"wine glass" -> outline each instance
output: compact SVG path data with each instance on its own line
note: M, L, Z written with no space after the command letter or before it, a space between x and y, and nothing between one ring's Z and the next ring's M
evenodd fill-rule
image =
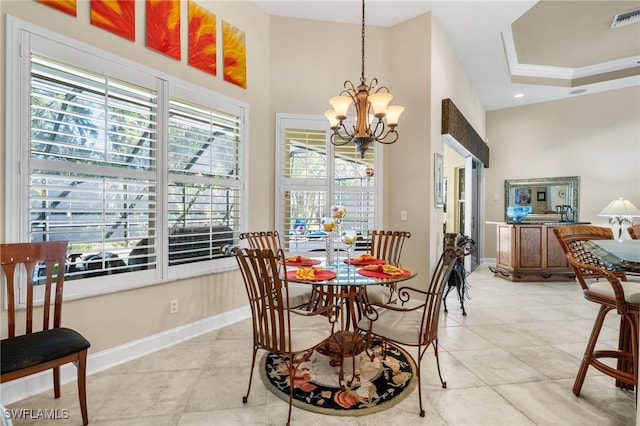
M335 218L331 217L322 217L320 221L322 228L326 232L325 239L326 262L330 267L334 262L334 230L337 224Z
M355 230L345 230L340 233L341 240L347 247L347 251L348 263L351 264L351 253L354 247L357 240L357 234Z
M340 205L335 205L331 207L331 216L337 219L341 219L346 215L347 211L345 207Z

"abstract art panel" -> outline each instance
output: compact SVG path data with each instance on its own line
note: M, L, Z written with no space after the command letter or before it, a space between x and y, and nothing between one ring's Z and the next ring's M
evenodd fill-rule
M135 41L135 0L91 0L91 9L90 20L91 24L113 33L131 41Z
M200 6L193 1L189 1L188 6L189 19L188 26L188 64L196 68L215 76L217 73L217 60L216 56L217 52L216 39L217 30L216 15Z
M246 45L244 32L223 21L223 44L224 80L246 89L247 85L246 68Z
M77 16L77 10L76 12L77 4L76 0L36 0L36 1L54 8L73 16Z
M181 60L180 35L180 0L146 0L146 39L147 47L178 60Z

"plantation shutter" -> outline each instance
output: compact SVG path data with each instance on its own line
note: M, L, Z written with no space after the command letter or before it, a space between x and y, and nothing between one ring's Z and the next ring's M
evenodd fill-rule
M132 269L151 269L156 267L155 252L157 183L156 178L156 92L151 89L127 83L40 56L32 53L31 68L30 191L30 241L69 240L69 279L124 272Z
M242 188L241 182L240 117L203 106L171 99L169 103L169 147L168 158L169 180L168 209L169 243L169 265L173 265L222 257L220 250L225 245L232 244L240 229Z

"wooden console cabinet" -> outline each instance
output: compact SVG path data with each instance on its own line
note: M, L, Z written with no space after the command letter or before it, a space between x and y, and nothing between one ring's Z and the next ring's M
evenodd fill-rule
M573 281L575 276L552 228L559 225L527 223L522 224L504 223L496 223L497 229L497 251L496 266L490 268L495 275L513 281Z

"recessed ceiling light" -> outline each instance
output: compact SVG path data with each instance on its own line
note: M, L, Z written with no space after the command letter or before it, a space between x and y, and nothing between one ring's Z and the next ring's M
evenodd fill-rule
M570 92L569 93L569 94L574 95L581 94L587 91L585 90L587 89L582 88L581 89L577 89Z
M516 99L524 97L524 94L520 93L518 93L514 95L514 99L515 97Z

